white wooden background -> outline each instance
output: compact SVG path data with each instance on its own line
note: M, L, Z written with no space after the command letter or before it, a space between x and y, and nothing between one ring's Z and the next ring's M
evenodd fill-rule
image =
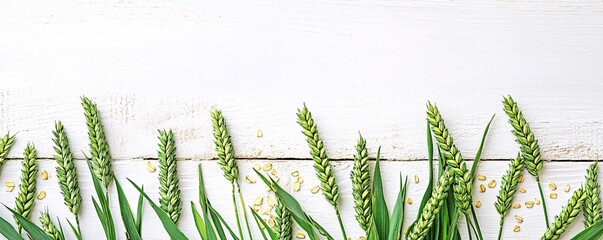
M290 188L290 171L299 170L306 181L296 195L308 212L339 237L339 232L332 210L320 194L312 195L309 190L316 183L303 134L296 122L295 110L305 101L313 113L333 164L342 196L341 207L349 236L357 237L362 234L353 217L349 172L358 132L363 132L373 157L379 144L383 147L385 185L390 206L397 193L397 174L421 176L422 182L409 185L409 195L416 202L408 206L406 224L414 218L426 181L425 102L436 101L465 159L474 157L484 127L492 114L496 115L478 172L499 182L508 160L518 152L500 102L504 94L512 94L519 103L540 142L545 165L541 178L562 187L569 183L574 191L582 182L587 165L603 155L603 44L603 3L599 1L345 1L182 1L0 1L0 131L18 133L17 141L1 173L0 181L18 181L23 147L30 141L38 148L40 169L52 173L48 181L38 180L38 191L47 191L48 197L36 202L34 218L47 206L54 216L71 217L62 202L53 168L51 133L55 119L64 122L77 158L84 201L81 215L86 239L104 238L91 203L92 186L79 150L87 151L87 135L79 97L84 94L98 103L114 159L113 167L119 180L130 178L143 185L156 198L157 174L146 171L146 161L156 161L156 129L169 128L175 131L178 150L180 180L185 209L179 225L186 234L197 239L188 201L196 200L196 164L203 164L210 199L232 224L233 220L228 185L215 164L209 112L213 106L223 109L235 147L242 176L249 174L254 163L273 162L284 184ZM545 229L540 206L512 210L507 219L504 236L509 239L536 239ZM473 196L484 204L477 211L486 240L496 237L498 217L493 206L498 187ZM148 239L167 239L154 214L146 207L142 236ZM249 205L255 197L269 195L261 184L243 184L244 197ZM559 199L547 199L551 219L571 195L559 190ZM538 195L532 177L520 185L528 190L515 198L521 203ZM0 192L0 202L12 206L17 192ZM512 232L515 213L525 217L519 233ZM581 219L575 222L566 238L583 229ZM137 197L132 188L125 185L132 200ZM0 216L10 219L6 210L0 210ZM256 134L259 129L264 133L260 139ZM114 214L119 209L113 201Z

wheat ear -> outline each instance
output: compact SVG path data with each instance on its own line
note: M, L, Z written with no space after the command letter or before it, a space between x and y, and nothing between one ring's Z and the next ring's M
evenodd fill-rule
M234 207L240 238L244 240L238 212L235 195L235 188L238 192L239 200L241 204L242 211L248 234L251 239L251 230L250 230L246 214L245 204L240 189L238 181L238 167L237 167L233 148L230 135L229 135L225 120L221 111L214 108L211 112L214 140L216 153L218 157L218 164L224 172L224 177L231 182L232 190L232 200Z
M16 198L15 203L15 212L22 215L24 218L29 219L32 211L35 199L36 189L36 178L38 171L38 167L36 161L36 150L33 144L27 144L27 145L24 151L24 159L22 163L21 178L21 182L19 186L19 192ZM21 231L21 226L16 220L18 227L19 231Z
M565 205L562 209L560 214L555 217L554 223L549 226L544 234L541 239L549 240L550 239L555 240L559 238L567 229L571 223L575 220L577 216L580 212L582 206L587 196L583 190L583 187L581 187L574 191L566 206Z
M88 129L89 145L92 161L92 167L93 171L107 189L113 178L113 172L111 168L111 156L101 120L96 104L86 97L81 97L82 105L84 109L85 116Z
M275 224L274 228L279 240L288 240L292 239L292 216L290 211L286 207L280 198L277 197L277 201L275 207Z
M516 136L516 141L520 146L521 153L526 168L531 175L535 176L538 185L540 196L541 196L545 222L548 227L549 224L547 207L539 176L539 172L543 167L543 160L541 159L540 148L538 142L535 137L517 104L510 95L507 97L503 97L503 104L504 110L509 119L509 122L513 128L512 133Z
M509 212L512 206L513 195L517 192L520 175L524 168L524 162L519 153L516 158L511 160L508 168L506 174L502 178L502 182L497 199L494 205L496 209L500 216L499 226L499 230L498 239L501 239L503 225L504 223L504 218Z
M15 140L15 135L12 135L11 137L10 133L5 134L0 140L0 168L2 167L5 162L5 160L12 147Z
M471 173L467 169L466 164L462 157L461 153L453 142L453 139L445 125L444 121L437 107L428 102L428 109L427 113L429 122L439 147L446 162L447 166L449 166L454 175L454 182L453 186L455 199L456 199L455 203L460 210L467 215L470 214L472 199L471 193L472 191L472 184Z
M585 219L584 224L586 228L590 227L602 219L603 219L601 202L600 193L601 192L599 183L598 182L598 162L595 162L589 166L587 170L585 190L586 199L583 206Z
M447 196L450 185L452 181L452 175L449 170L445 170L442 175L438 181L438 187L434 189L430 197L426 203L418 219L414 224L406 236L406 240L416 240L423 239L427 234L435 218L438 214L441 208L443 203Z
M299 109L297 113L298 119L297 123L301 126L303 130L302 132L305 136L310 149L310 153L314 162L314 168L317 176L321 183L320 187L324 196L329 203L334 207L344 239L347 239L347 237L339 211L338 206L338 202L340 195L333 171L322 140L320 139L317 127L312 117L312 115L304 103L303 108Z
M173 222L177 223L182 211L181 196L180 198L179 180L177 174L176 150L174 136L172 131L159 130L159 151L158 149L159 174L160 188L159 186L160 197L159 201L161 207L168 215Z
M356 215L356 219L364 231L368 232L372 219L372 199L369 165L369 158L366 146L366 141L360 134L356 148L356 153L354 156L354 164L351 173L352 188Z
M54 223L52 222L47 209L43 211L42 210L39 220L42 226L42 228L51 239L55 240L59 240L63 239L60 232Z
M75 216L78 223L79 223L78 215L82 200L78 181L78 177L72 153L69 146L69 141L65 131L64 127L60 121L55 122L55 129L53 132L54 149L55 153L54 157L57 164L56 171L59 184L64 201L64 203Z

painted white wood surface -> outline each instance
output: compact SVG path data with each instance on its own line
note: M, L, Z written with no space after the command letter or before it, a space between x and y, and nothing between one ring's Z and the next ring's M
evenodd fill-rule
M62 120L66 127L76 156L82 158L80 150L87 151L86 128L78 97L86 94L98 103L115 160L114 167L119 178L129 177L151 189L157 185L156 176L145 171L145 160L156 156L156 128L174 129L177 140L181 180L185 202L196 198L196 179L193 167L200 161L214 158L209 111L212 107L224 109L238 158L276 162L282 175L299 168L307 182L299 194L308 210L319 219L327 219L333 214L321 196L308 194L309 187L314 182L307 147L296 121L295 111L305 101L312 111L331 158L335 160L339 183L343 194L342 207L350 235L358 236L360 232L353 219L348 173L359 130L366 137L373 155L380 144L390 167L384 168L390 201L395 197L398 173L425 176L426 161L406 161L425 159L425 103L430 100L437 103L465 158L473 158L485 125L492 114L496 114L483 157L488 160L480 165L480 172L498 180L507 162L499 161L515 156L517 149L500 103L501 95L512 94L519 103L540 142L544 158L548 160L576 160L547 163L543 174L561 186L568 182L575 188L580 184L588 161L599 159L603 149L603 96L598 91L603 88L603 3L599 1L497 2L453 1L229 1L117 1L85 2L60 1L0 2L0 131L18 132L18 139L0 176L1 181L18 181L19 161L27 141L37 145L43 169L52 170L51 131L55 120ZM511 233L511 223L506 227L510 239L535 239L544 229L539 208L517 210L526 218L520 233ZM204 161L211 199L228 217L230 200L220 198L226 186L213 161ZM488 238L494 237L497 218L492 203L497 192L489 189L485 194L475 194L483 203L479 216ZM40 182L40 190L48 191L48 197L36 204L36 212L48 205L54 214L68 216L59 196L55 178ZM95 222L89 198L91 186L84 168L80 167L85 198L83 222ZM164 235L152 213L147 210L144 231L150 240ZM264 191L257 183L244 189L248 203ZM549 202L552 216L570 195L559 191L560 198ZM188 234L194 233L188 208L185 204L185 214L180 224ZM524 183L529 192L520 196L518 202L537 195L531 178ZM411 185L410 195L418 200L424 185ZM12 203L15 193L0 192L0 202ZM84 234L92 238L102 237L102 232L91 229ZM337 233L335 221L325 220L327 228ZM241 163L242 172L248 172L252 163ZM577 221L570 231L575 233L583 227ZM407 220L414 215L416 204L410 206ZM258 129L263 131L262 139L255 136Z

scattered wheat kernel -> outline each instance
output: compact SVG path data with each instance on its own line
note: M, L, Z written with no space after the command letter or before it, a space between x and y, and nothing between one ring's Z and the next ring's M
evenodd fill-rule
M523 223L523 218L520 216L516 214L515 217L515 218L518 224L519 223Z
M147 171L152 173L156 171L156 167L154 165L151 161L148 161L147 164Z
M304 233L299 232L296 234L296 238L299 239L305 239L306 237Z
M487 180L486 179L486 176L484 175L478 175L478 180L483 181Z
M269 195L266 199L268 206L273 207L274 207L276 202L275 202L274 198L273 198L270 196Z
M247 175L246 177L245 175L245 181L250 184L256 183L256 181L251 175Z
M267 208L263 210L262 213L262 214L267 215L269 215L272 209L273 208Z
M540 205L541 201L537 198L534 198L534 201L536 205Z
M272 163L267 163L263 165L262 170L266 172L270 171L272 168Z
M512 208L513 207L515 209L517 209L521 208L521 204L513 204Z
M298 179L296 181L300 183L301 184L305 181L303 179L301 176L296 178Z
M300 190L301 184L298 182L294 182L293 187L293 191L297 192L298 191Z
M518 183L522 183L524 180L524 174L520 174L518 181Z
M488 187L490 188L494 188L496 186L496 182L494 179L492 180L488 183Z
M13 191L15 187L13 186L9 186L11 187L6 187L6 192L12 192Z
M44 180L48 180L49 176L47 171L45 170L41 172L41 178Z
M556 199L557 197L557 193L555 192L551 192L550 195L551 200L552 199Z
M549 182L549 188L554 191L555 190L557 189L557 185L555 183L551 182L550 184Z
M570 186L569 184L566 184L565 188L564 186L564 191L567 192L569 192L571 187Z
M520 226L519 225L515 225L513 229L514 232L519 232L520 230Z
M261 210L261 206L255 205L253 205L252 208L252 210L256 211L254 212L259 212Z
M261 165L257 163L255 163L253 167L255 170L259 171L261 169Z
M269 186L265 186L265 188L267 192L271 192L272 190Z
M413 202L413 201L409 196L406 201L407 203L407 204L411 205Z
M316 186L313 186L310 190L312 194L314 194L318 193L318 192L320 189L318 185L314 185Z
M256 197L253 203L253 205L257 205L258 206L262 205L263 201L263 197L259 196L261 197Z
M519 190L519 192L524 193L526 193L526 189L522 187L520 187Z
M525 204L526 208L532 208L534 206L534 202L532 201L526 201Z
M299 171L296 170L296 171L291 172L291 176L294 177L298 177L299 175Z
M263 133L261 129L258 129L256 134L257 138L261 138L263 135Z
M270 227L273 228L275 224L275 220L271 218L267 220L267 222Z
M280 180L281 179L277 176L275 176L274 175L273 180L278 183Z
M482 184L480 184L479 187L479 191L482 193L486 191L486 187Z
M10 181L6 181L5 184L6 187L14 187L15 186L14 182Z
M361 236L357 239L360 240L367 240L365 236Z
M419 176L415 175L414 177L414 181L416 184L419 183L419 179L420 181Z
M272 171L271 169L270 173L272 176L276 176L277 174L277 172L275 168L272 168Z
M38 200L41 200L45 198L46 194L46 193L45 191L41 191L41 193L40 191L37 197Z
M474 205L475 205L476 208L480 208L481 206L481 201L476 201Z

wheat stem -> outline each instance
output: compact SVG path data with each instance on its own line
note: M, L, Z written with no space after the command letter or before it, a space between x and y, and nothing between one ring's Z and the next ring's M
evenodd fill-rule
M279 240L290 240L292 237L292 216L290 211L286 207L281 199L277 197L276 200L276 204L274 208L275 210L275 232L277 235Z
M426 236L428 232L443 204L443 203L447 196L449 188L453 178L453 174L450 169L446 169L441 176L438 181L438 186L432 192L431 196L425 204L421 213L421 214L410 230L406 236L406 240L417 240L422 239Z
M51 239L55 240L59 240L63 239L60 232L54 223L52 222L47 209L43 211L42 210L39 220L42 226L42 228L48 235Z
M497 199L494 205L496 209L500 216L499 226L500 226L499 230L498 239L501 239L502 229L504 222L504 218L508 213L512 207L512 203L513 197L517 190L520 176L524 168L524 162L519 153L516 158L511 160L508 168L506 174L502 178L502 182Z
M592 226L603 218L602 208L600 194L601 190L598 181L598 162L595 162L589 166L587 170L585 191L586 199L583 206L584 212L584 216L585 220L584 222L585 228Z
M78 177L72 153L69 146L69 141L63 125L59 120L55 124L55 129L53 132L53 141L55 146L53 148L55 152L54 158L57 164L56 171L59 184L64 201L64 203L68 208L77 218L82 200L78 181Z
M105 188L107 188L113 179L114 176L111 167L111 157L108 142L107 142L100 115L96 104L86 97L81 97L82 105L84 110L88 132L90 153L92 158L92 166L94 174L100 179Z
M360 134L356 149L356 153L354 156L354 163L351 175L352 186L356 216L356 219L360 225L360 226L368 235L369 226L372 220L372 195L370 185L369 159L368 153L366 147L366 141Z
M5 134L0 140L0 168L4 165L5 161L6 158L12 147L15 140L15 136L17 135L12 135L11 137L10 133Z
M160 196L159 200L160 206L168 215L173 222L177 223L181 214L182 208L179 184L179 180L177 174L176 147L173 132L171 131L159 130L159 137L158 135L159 142L158 147L159 177L160 185L159 190Z
M21 182L19 186L19 192L16 198L15 203L15 212L23 216L24 218L29 219L32 211L35 199L36 189L36 176L38 172L38 167L36 161L36 150L33 144L28 143L24 151L24 159L22 163L21 178ZM21 233L21 225L16 220L19 231Z
M470 214L471 208L472 198L471 194L473 185L470 171L467 170L466 164L460 152L453 142L453 139L445 125L444 121L437 107L428 102L428 109L427 113L429 122L433 133L443 156L446 161L446 165L449 166L454 175L454 187L453 185L454 195L456 200L455 203L460 210L466 215Z
M558 239L567 229L571 223L575 220L577 216L580 212L582 206L587 196L584 191L582 187L573 192L572 196L569 200L567 204L562 209L559 215L555 217L554 223L549 226L544 234L541 238L542 240L546 239L547 240L551 239L554 240Z
M338 202L340 195L332 169L323 142L320 138L318 133L317 126L314 121L311 113L304 103L303 109L298 109L297 116L299 117L297 122L303 129L302 133L306 136L306 140L309 146L311 155L314 162L314 167L317 177L321 182L320 187L324 196L329 203L335 208L338 221L341 222L341 217L338 210ZM340 226L344 239L348 239L344 228L341 223Z

